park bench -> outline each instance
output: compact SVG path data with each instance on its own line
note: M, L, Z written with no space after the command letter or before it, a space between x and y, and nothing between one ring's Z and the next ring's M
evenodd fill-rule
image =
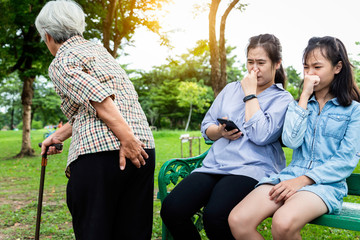
M163 164L160 170L158 178L158 184L159 190L157 198L162 202L169 193L181 180L187 176L196 168L200 167L209 150L200 155L195 157L171 159ZM309 223L312 224L357 231L360 231L360 203L356 203L344 202L342 212L338 215L325 214ZM360 173L354 173L349 177L347 179L348 191L348 195L360 196ZM203 229L202 218L202 209L193 216L193 221L199 232ZM162 224L162 239L165 240L172 239L164 224ZM211 142L207 142L207 144L211 144Z

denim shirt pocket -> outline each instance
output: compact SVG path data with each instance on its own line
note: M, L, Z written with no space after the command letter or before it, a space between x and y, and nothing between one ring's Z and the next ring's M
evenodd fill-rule
M323 131L323 135L325 136L332 137L337 139L341 139L343 138L349 122L350 118L350 116L341 114L329 113L326 119L325 120Z

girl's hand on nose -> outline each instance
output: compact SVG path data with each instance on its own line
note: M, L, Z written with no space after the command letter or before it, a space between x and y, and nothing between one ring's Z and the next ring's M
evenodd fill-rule
M316 75L310 75L305 73L304 80L303 93L310 97L312 95L315 86L319 85L320 81L320 77Z

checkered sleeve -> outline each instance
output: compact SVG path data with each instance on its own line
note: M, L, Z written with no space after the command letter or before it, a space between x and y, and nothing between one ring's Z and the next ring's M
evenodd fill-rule
M70 107L73 107L75 102L75 105L82 105L87 109L90 114L96 115L96 111L94 107L90 104L90 101L98 102L102 102L105 98L110 96L114 100L114 95L113 90L106 85L102 83L97 79L91 76L87 71L87 65L95 64L93 59L82 59L80 60L74 57L69 57L63 56L54 63L49 70L49 74L52 74L52 78L55 79L54 83L59 90L65 96L69 99L69 103ZM66 111L66 106L62 106L65 108L64 110ZM70 111L72 110L68 109Z

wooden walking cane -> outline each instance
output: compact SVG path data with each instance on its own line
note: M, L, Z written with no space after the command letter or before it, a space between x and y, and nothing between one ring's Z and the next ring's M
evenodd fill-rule
M39 240L40 232L40 225L42 208L43 194L44 185L45 177L45 173L47 162L47 155L48 147L47 147L44 154L42 155L41 168L41 172L40 183L38 201L37 216L36 221L36 225L35 240ZM50 146L56 146L54 147L58 150L62 150L63 145L61 144L54 144ZM43 144L39 143L39 147L41 147L41 145Z

